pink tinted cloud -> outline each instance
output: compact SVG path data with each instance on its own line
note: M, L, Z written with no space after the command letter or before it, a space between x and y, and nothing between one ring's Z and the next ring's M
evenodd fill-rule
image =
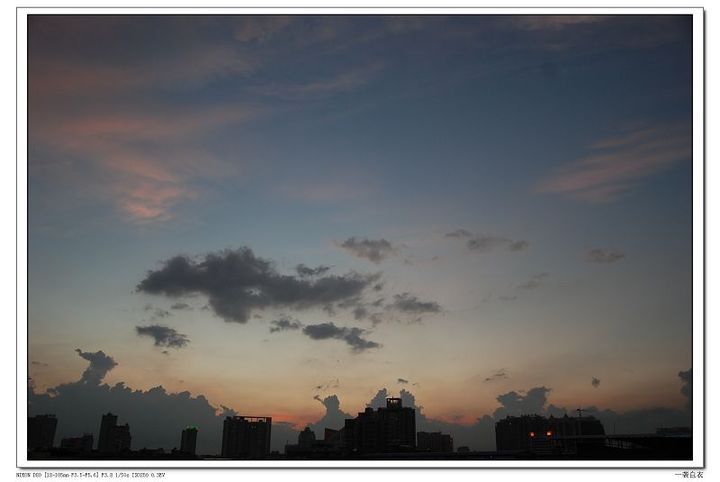
M690 160L692 156L690 131L688 127L676 125L665 125L628 130L616 137L601 140L590 146L591 154L559 169L555 173L538 183L535 188L536 192L562 194L588 202L610 202L619 198L645 179L670 168L678 162Z
M256 60L245 54L241 54L230 46L222 45L215 46L209 45L173 57L159 58L125 65L99 62L88 62L70 58L56 59L41 57L31 57L28 64L29 74L29 88L28 92L30 101L42 101L60 96L80 97L103 96L125 92L135 93L140 88L164 87L181 85L196 86L224 76L249 74L256 66Z
M195 181L221 178L238 174L238 167L213 155L204 146L204 137L215 129L249 120L258 112L254 109L236 105L202 109L183 113L157 110L152 113L86 114L78 118L66 117L62 119L39 119L32 131L31 140L89 163L93 169L84 169L81 175L87 176L86 183L93 186L104 185L103 189L94 190L113 203L123 215L132 221L143 223L169 220L173 218L175 208L183 202L197 199L201 194Z

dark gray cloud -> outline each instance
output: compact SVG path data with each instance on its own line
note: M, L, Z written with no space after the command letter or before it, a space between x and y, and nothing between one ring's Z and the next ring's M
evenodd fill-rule
M488 252L496 250L504 250L512 252L516 252L526 249L530 243L524 240L515 240L508 238L488 235L476 234L470 232L464 229L458 229L445 235L451 238L464 239L467 247L470 250L480 252Z
M139 336L147 336L154 339L154 345L160 347L166 347L179 349L185 347L190 341L188 337L184 334L179 333L174 329L169 327L155 324L157 325L141 326L136 326L136 331Z
M533 275L530 279L523 283L518 285L518 288L524 290L531 290L540 287L543 283L546 278L549 277L549 273L538 273L540 274Z
M417 297L406 292L398 295L394 295L392 303L385 306L387 310L413 314L417 314L440 313L442 310L441 306L436 302L432 301L420 301Z
M368 310L364 307L363 306L359 306L354 309L353 310L353 315L356 320L361 320L366 318L370 315L369 314Z
M376 394L366 405L366 407L370 407L374 409L380 408L386 406L386 400L389 396L388 390L385 388L381 388Z
M320 266L313 268L311 268L303 264L298 264L295 269L299 276L304 277L312 277L319 276L325 273L330 270L330 266Z
M302 325L299 321L288 318L282 318L280 319L271 321L270 333L274 333L282 331L289 331L301 329Z
M216 315L229 322L246 323L254 310L291 307L297 309L320 307L361 295L365 288L376 282L379 275L362 275L352 272L343 276L330 275L316 278L297 277L278 273L270 261L256 256L248 247L208 254L201 259L195 259L185 256L176 256L164 262L159 270L149 271L146 277L137 285L137 292L174 297L201 294L208 296L209 305Z
M337 430L343 428L345 419L355 417L340 409L340 400L335 394L322 398L316 394L313 398L321 403L325 408L326 412L318 421L309 425L312 430L319 434L323 433L325 428Z
M593 377L592 376L591 384L594 388L598 388L600 385L601 381L599 378Z
M192 306L186 303L182 302L178 302L171 305L171 309L176 310L193 310Z
M341 243L336 242L337 245L359 258L367 259L377 264L389 257L397 254L399 249L389 241L385 239L375 240L364 238L351 237Z
M501 405L493 414L495 418L503 418L508 415L516 416L526 414L543 414L547 400L547 395L551 390L543 386L532 388L523 394L515 391L511 391L500 395L496 398Z
M347 327L339 327L331 322L329 323L323 323L312 325L308 325L303 328L303 333L309 337L316 340L331 339L338 339L344 341L351 347L354 352L361 352L367 349L378 348L382 345L366 339L361 336L367 331L356 327L349 328Z
M117 366L117 362L111 357L107 355L102 351L93 352L84 352L80 349L76 349L76 351L80 357L90 362L89 366L86 369L81 376L80 383L96 385L104 378L106 374L116 366Z
M41 366L45 367L49 366L48 364L43 362L37 361L31 361L30 364L34 366Z
M509 378L509 375L505 369L498 369L500 370L496 370L493 374L489 376L484 379L485 382L490 382L502 379L506 379Z
M398 384L408 384L409 382L409 380L402 378L398 378L397 381Z
M619 250L613 249L607 249L595 248L588 251L586 256L587 261L593 263L607 264L616 262L624 258L625 258L625 253Z

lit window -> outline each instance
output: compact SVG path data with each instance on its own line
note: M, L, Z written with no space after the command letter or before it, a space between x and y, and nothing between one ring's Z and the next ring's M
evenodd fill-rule
M535 436L535 432L534 431L530 431L532 432L529 432L529 436L532 438L536 437Z
M551 435L552 437L552 431L547 431L546 434L546 436L550 437Z

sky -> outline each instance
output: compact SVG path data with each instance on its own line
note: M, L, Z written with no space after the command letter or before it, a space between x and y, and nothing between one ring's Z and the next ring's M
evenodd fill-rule
M361 410L379 395L399 396L420 408L427 424L459 433L493 417L526 410L551 413L589 406L613 414L661 413L652 424L670 424L687 406L691 364L692 26L690 16L30 16L28 28L28 84L29 374L38 409L100 392L108 405L113 395L202 404L203 418L230 413L271 417L289 431ZM59 431L80 430L60 418Z

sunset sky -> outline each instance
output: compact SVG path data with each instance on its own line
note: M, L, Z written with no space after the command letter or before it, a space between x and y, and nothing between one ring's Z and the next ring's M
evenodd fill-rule
M691 368L692 25L690 16L424 16L225 16L163 17L31 16L28 28L29 369L36 392L81 379L92 353L100 351L114 360L96 381L144 390L161 385L168 391L204 395L212 405L300 425L320 419L326 410L318 400L336 394L345 413L360 412L381 387L393 395L408 389L429 418L469 424L499 408L498 395L546 386L548 401L559 407L595 406L620 412L658 407L681 409L686 403L678 373Z

